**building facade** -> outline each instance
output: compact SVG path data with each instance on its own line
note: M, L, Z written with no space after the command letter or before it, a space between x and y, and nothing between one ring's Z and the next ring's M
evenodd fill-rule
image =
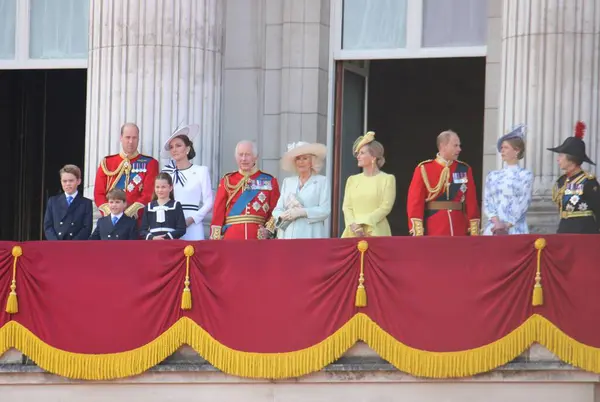
M242 138L258 142L260 168L282 178L278 162L288 143L299 140L323 142L329 149L326 173L332 181L338 207L332 221L332 236L339 230L339 207L344 179L355 170L349 149L355 137L373 128L386 148L387 170L400 178L395 216L402 223L406 190L414 164L435 155L435 135L450 127L461 133L466 161L479 171L476 184L481 187L486 173L502 165L495 148L497 138L518 122L528 125L527 150L523 163L535 173L534 201L528 217L534 232L554 232L558 216L550 200L552 184L560 174L552 153L545 151L572 134L576 120L586 121L588 154L594 161L600 161L600 4L595 0L71 0L0 0L0 82L13 71L84 71L85 123L78 131L86 195L92 195L96 168L104 156L119 151L119 127L128 120L141 126L140 151L156 156L171 132L182 123L199 123L203 132L196 142L196 162L210 167L214 185L222 174L235 169L234 146ZM77 400L93 390L101 395L134 400L140 389L146 389L146 400L164 400L175 395L200 395L197 400L339 400L340 384L344 384L343 400L360 401L402 398L415 401L461 400L514 401L546 400L593 401L599 398L598 376L582 372L561 363L538 347L526 352L525 357L503 369L478 378L451 382L424 382L393 371L364 348L360 349L352 362L294 382L260 382L240 380L217 373L183 351L170 364L108 389L106 384L78 384L49 376L21 363L20 354L3 357L0 389L14 400L32 400L46 392L56 400ZM72 75L56 77L62 90L81 84ZM395 225L395 234L408 234L405 223ZM58 165L72 162L67 155L61 155Z

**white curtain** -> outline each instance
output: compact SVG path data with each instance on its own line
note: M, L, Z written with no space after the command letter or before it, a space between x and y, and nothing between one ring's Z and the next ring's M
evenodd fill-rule
M0 59L15 59L15 38L16 16L16 0L0 0Z
M343 49L389 49L405 47L406 37L406 6L407 0L343 0Z
M88 40L89 0L31 0L30 41L30 59L72 59L87 58Z
M422 47L428 47L485 46L487 36L487 6L488 0L424 0L423 9L423 36Z

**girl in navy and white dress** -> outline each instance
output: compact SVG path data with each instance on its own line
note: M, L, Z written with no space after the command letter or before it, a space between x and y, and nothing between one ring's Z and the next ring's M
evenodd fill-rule
M166 173L159 173L155 180L155 190L153 200L147 206L142 217L142 224L140 230L141 237L147 240L167 240L178 239L185 235L186 229L185 218L181 204L173 199L173 183L170 175Z
M195 125L189 125L175 131L171 137L166 141L162 154L163 158L171 158L169 164L164 167L163 171L169 174L173 178L174 198L181 203L184 212L187 230L182 239L187 240L204 240L204 228L203 221L208 213L212 210L213 202L213 194L208 167L194 164L190 161L196 156L192 140L199 131L199 127Z

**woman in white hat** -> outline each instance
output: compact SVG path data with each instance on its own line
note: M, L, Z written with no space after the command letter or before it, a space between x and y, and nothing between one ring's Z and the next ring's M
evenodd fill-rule
M350 176L346 183L342 208L346 227L341 237L392 236L391 229L387 217L391 211L395 201L396 193L396 185L395 176L384 172L380 170L385 162L383 145L375 140L375 132L367 132L364 136L360 136L353 145L353 153L357 160L358 167L362 168L362 173Z
M174 198L182 205L187 225L186 234L180 239L187 240L204 240L204 230L203 221L206 215L211 211L213 204L213 195L209 171L206 166L195 165L190 161L196 156L192 141L199 132L199 125L188 125L176 130L167 140L161 153L161 157L171 159L162 171L170 174L173 180Z
M324 145L316 143L297 142L288 145L288 150L281 159L281 165L284 170L297 174L284 179L281 189L281 194L276 207L273 212L273 216L276 220L277 238L282 239L315 238L322 238L327 237L325 222L330 214L331 207L329 186L326 177L318 174L322 167L328 150Z

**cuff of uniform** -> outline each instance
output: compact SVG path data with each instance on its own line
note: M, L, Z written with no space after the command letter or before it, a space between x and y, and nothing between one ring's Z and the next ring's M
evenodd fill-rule
M412 229L408 232L413 236L424 236L424 228L422 219L416 218L411 218L410 220L412 225Z
M472 236L478 236L480 233L480 219L471 219L469 223L469 234Z
M213 225L211 226L210 239L213 240L221 240L222 238L221 233L222 227L220 226Z
M109 204L108 203L104 203L98 207L99 211L101 212L103 216L107 216L111 214L110 213Z
M124 213L128 216L137 219L139 210L144 208L146 206L145 205L139 202L134 202L134 203L125 209Z
M272 216L265 224L265 228L272 234L274 234L276 229L275 226L275 222L276 224L275 218Z

